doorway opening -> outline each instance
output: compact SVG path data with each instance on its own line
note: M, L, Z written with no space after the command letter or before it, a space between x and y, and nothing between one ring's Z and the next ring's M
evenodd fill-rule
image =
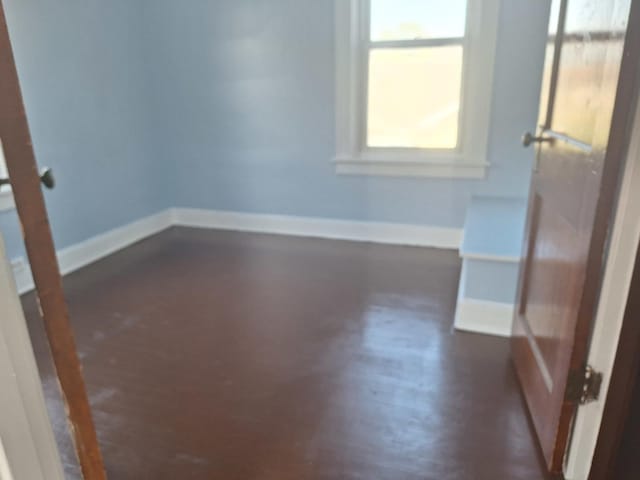
M587 359L637 95L640 6L627 0L522 2L388 0L232 2L130 2L50 7L3 0L0 67L0 134L6 160L0 194L0 228L7 250L0 260L14 275L6 296L20 297L64 473L68 478L417 479L540 479L572 474L567 462L578 406L599 400L600 373ZM8 463L28 462L8 445Z

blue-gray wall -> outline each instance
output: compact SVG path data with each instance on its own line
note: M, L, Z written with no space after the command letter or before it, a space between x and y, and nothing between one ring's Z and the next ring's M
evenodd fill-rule
M535 128L550 1L503 0L498 45L489 158L493 164L487 181L382 178L337 176L329 161L334 154L334 59L333 0L192 0L185 2L159 0L154 3L152 27L160 62L154 62L154 89L167 114L157 122L166 151L175 161L175 202L179 206L350 219L416 223L461 228L468 199L474 193L527 196L532 153L522 148L519 139L525 130Z
M59 183L56 189L45 193L56 245L62 248L171 206L172 199L167 193L165 168L156 164L153 147L155 140L147 82L148 62L141 36L145 24L143 2L128 0L3 0L38 164L52 167ZM0 213L0 228L7 243L8 256L12 258L22 254L22 242L15 213Z
M334 153L334 55L333 0L4 0L38 161L54 168L60 185L46 196L58 249L170 206L188 207L462 227L467 201L473 193L525 196L528 187L531 153L522 149L518 139L524 130L535 128L549 1L503 0L498 43L490 147L491 170L487 180L410 179L336 176L330 161ZM21 242L13 213L0 214L0 229L6 237L10 257L20 254Z

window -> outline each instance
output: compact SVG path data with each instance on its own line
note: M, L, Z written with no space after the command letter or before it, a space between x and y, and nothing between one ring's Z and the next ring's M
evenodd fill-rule
M487 166L486 155L489 130L493 67L500 0L336 0L337 124L337 155L335 159L338 173L480 178L485 175Z
M9 185L0 185L0 211L7 210L14 208L13 196ZM4 150L2 146L2 142L0 140L0 179L8 178L8 174L6 166L4 155Z

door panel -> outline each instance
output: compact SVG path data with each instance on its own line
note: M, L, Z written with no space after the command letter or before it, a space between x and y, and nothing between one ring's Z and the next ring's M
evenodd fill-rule
M537 360L547 384L548 389L551 393L554 386L552 380L562 368L562 354L566 349L566 342L576 318L575 302L577 290L581 285L583 270L580 266L580 259L573 257L578 249L574 248L581 242L579 231L552 205L539 198L538 229L533 238L533 248L531 253L536 261L531 262L530 281L530 290L527 294L527 302L521 305L521 315L525 318L539 352Z
M612 121L617 118L616 129L624 128L631 117L631 100L621 98L618 93L623 82L635 84L638 56L622 55L636 47L625 39L628 25L637 29L637 20L629 24L631 0L557 0L552 9L548 52L553 52L553 58L546 58L547 71L543 80L541 126L536 143L536 166L533 174L525 245L518 294L518 308L515 319L512 344L514 361L549 470L555 473L561 472L572 419L577 404L566 396L568 379L583 369L597 290L607 229L621 158L623 135L612 136ZM633 18L638 17L636 1Z

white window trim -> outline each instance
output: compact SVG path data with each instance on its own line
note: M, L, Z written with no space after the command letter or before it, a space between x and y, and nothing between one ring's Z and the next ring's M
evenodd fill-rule
M465 65L463 75L463 114L461 118L460 148L456 150L439 150L364 148L362 144L364 120L363 95L363 54L361 50L362 14L368 0L335 0L336 59L336 155L333 160L337 174L405 176L421 176L447 178L485 178L488 167L487 154L489 137L495 56L500 7L500 0L469 0L467 10L467 31L465 35Z

